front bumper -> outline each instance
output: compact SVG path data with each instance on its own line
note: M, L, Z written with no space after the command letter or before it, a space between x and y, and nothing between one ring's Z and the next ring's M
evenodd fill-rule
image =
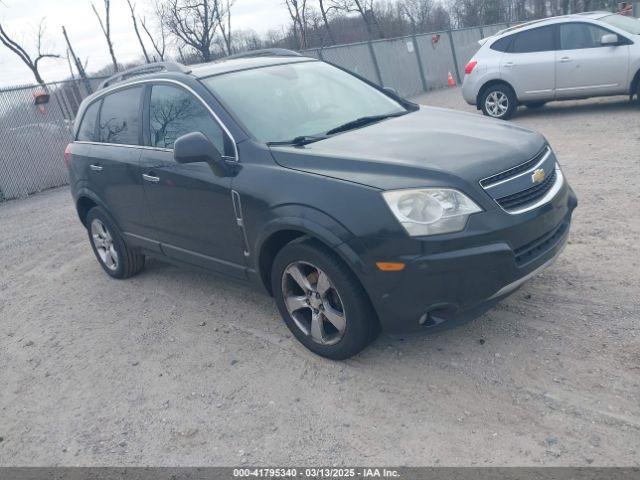
M374 266L376 261L402 261L407 265L402 272L380 272L373 267L357 272L377 312L383 330L393 334L401 334L446 328L462 323L479 316L555 260L566 244L573 211L577 205L576 197L567 182L552 201L532 211L518 215L511 215L499 209L472 216L464 232L453 235L443 235L430 238L401 240L380 238L356 239L348 244L361 259L363 265ZM419 250L414 253L406 254L411 249Z

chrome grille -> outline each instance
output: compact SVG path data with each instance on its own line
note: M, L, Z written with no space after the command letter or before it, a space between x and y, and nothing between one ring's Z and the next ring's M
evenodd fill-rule
M557 177L555 169L552 174L547 177L544 181L530 188L517 193L496 199L496 201L500 206L506 210L513 210L518 209L526 205L533 203L544 196L553 186Z
M558 165L554 154L550 147L546 146L541 151L528 161L504 171L486 178L479 182L485 191L502 209L511 214L523 213L550 201L560 190L564 182L562 173Z
M505 179L515 176L532 168L538 164L547 154L551 149L546 145L537 155L530 160L524 163L512 168L482 180L480 183L482 187L486 188Z

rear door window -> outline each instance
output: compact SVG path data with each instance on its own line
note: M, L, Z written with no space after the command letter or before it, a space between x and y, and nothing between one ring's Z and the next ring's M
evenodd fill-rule
M554 30L553 26L545 26L524 31L515 35L510 50L509 48L510 53L527 53L551 51L555 49Z
M93 103L86 109L79 128L76 140L83 141L93 142L97 140L96 135L96 125L100 102L99 100Z
M493 50L501 52L506 52L509 48L513 39L513 36L509 35L511 36L504 37L494 42L490 47Z
M100 142L106 143L130 145L139 145L140 105L143 87L135 87L115 92L104 97L102 106L99 117L100 121L99 126Z
M601 47L601 37L612 32L598 26L586 23L567 23L560 26L560 42L562 50L584 49Z
M183 88L167 85L154 85L151 92L149 121L150 125L150 144L154 147L172 149L177 138L186 134L194 132L201 132L213 143L222 155L232 157L234 153L232 144L229 138L204 105L197 99Z

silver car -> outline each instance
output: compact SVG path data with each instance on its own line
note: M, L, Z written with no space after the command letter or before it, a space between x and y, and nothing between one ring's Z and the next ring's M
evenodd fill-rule
M462 90L465 101L482 110L485 115L502 119L510 118L520 104L532 108L538 108L550 101L612 95L640 95L640 20L606 12L592 12L551 18L532 22L506 29L480 41L482 46L466 67Z

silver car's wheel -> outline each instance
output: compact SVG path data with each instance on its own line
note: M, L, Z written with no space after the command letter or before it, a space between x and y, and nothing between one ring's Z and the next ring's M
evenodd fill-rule
M344 335L347 321L343 303L338 292L327 274L319 268L311 263L299 261L289 264L284 271L282 277L282 292L285 304L288 312L301 332L319 345L333 345L339 342Z
M91 223L91 238L97 253L101 261L109 270L116 271L118 267L118 254L115 248L113 238L111 234L103 222L99 219L95 218Z
M509 109L509 99L507 95L501 91L492 91L486 96L485 103L485 107L490 116L497 118L501 118L506 114Z

